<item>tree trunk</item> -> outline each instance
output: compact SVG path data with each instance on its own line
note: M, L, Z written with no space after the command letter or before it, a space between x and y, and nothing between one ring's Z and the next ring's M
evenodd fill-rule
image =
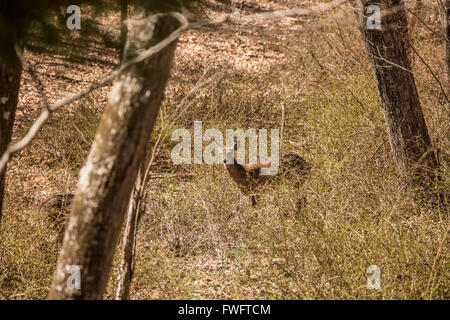
M14 49L13 41L10 45L4 44L6 49L0 50L0 157L5 151L11 139L13 126L18 99L22 69L21 63ZM0 222L1 224L2 210L2 206L4 198L4 194L6 170L6 165L0 173Z
M406 14L402 0L374 0L366 1L352 0L353 7L367 13L367 7L371 5L378 5L382 11L389 10L394 12L387 14L382 14L381 29L368 29L366 17L358 15L360 28L373 68L385 119L391 148L394 158L400 170L411 181L412 177L419 178L422 184L434 178L438 164L427 129L413 75L411 71L404 40L404 27L406 23Z
M170 66L173 59L176 43L174 42L149 59L134 65L127 69L114 84L86 164L81 171L77 191L59 260L49 295L49 299L101 299L105 290L115 249L127 206L140 166L146 156L146 147L155 122L169 74ZM178 27L179 22L170 16L152 16L130 26L128 38L129 47L126 53L126 58L132 57L143 50L165 38ZM74 265L80 268L80 288L69 286L67 270Z
M135 245L137 231L140 219L144 210L142 206L144 193L143 192L145 185L145 167L143 164L139 170L139 171L135 185L129 202L126 221L125 229L123 237L122 255L119 267L118 281L116 295L116 300L129 300L130 286L134 271Z
M128 29L124 22L127 18L128 14L128 0L121 0L121 23L120 44L120 61L122 62L124 57L125 47Z

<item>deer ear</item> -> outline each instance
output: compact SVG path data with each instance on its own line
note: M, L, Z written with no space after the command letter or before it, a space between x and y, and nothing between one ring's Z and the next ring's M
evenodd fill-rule
M240 146L240 141L237 141L234 146L234 150L238 150L238 149Z

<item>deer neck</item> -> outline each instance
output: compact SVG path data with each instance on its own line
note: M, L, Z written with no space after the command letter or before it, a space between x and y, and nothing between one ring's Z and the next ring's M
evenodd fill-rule
M233 179L244 179L245 177L245 169L239 164L235 162L236 163L229 164L225 164L226 169Z

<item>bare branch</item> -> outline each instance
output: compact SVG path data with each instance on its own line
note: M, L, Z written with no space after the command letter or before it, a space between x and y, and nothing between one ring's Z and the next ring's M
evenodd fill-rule
M450 103L441 81L439 79L433 70L430 66L410 43L408 46L412 49L415 54L427 68L435 80L439 85L441 91L447 103Z
M188 25L186 18L182 15L176 12L171 12L170 14L179 20L183 25L172 33L171 35L154 46L148 49L136 57L128 61L105 78L93 85L84 89L78 93L69 95L47 108L45 108L38 118L32 125L26 135L21 140L14 144L10 144L0 159L0 171L3 169L12 154L20 151L30 144L40 130L50 118L51 114L60 108L81 98L99 88L111 82L119 76L129 67L152 56L160 51L178 38Z
M207 25L221 24L227 22L239 24L277 18L281 18L299 16L306 16L315 14L333 9L347 2L349 0L335 0L328 3L323 3L308 9L301 8L286 10L281 10L258 14L251 15L243 17L236 13L226 14L213 19L207 19L195 22L189 23L185 16L177 12L172 12L156 15L171 15L180 21L181 26L166 38L154 46L146 50L134 58L129 60L109 75L90 87L88 87L77 93L69 95L63 98L42 111L42 112L32 125L25 136L16 143L10 144L0 159L0 171L4 168L12 154L19 152L29 145L49 119L52 113L64 106L73 102L89 94L95 90L108 84L118 77L130 66L147 59L159 52L181 36L185 31L200 28ZM128 20L127 23L140 23L136 20Z

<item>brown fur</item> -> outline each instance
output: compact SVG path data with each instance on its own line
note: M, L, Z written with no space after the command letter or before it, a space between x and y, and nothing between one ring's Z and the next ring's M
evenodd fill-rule
M235 158L232 158L232 154L230 151L224 150L224 161L226 170L244 195L251 196L252 206L256 205L257 201L255 192L263 185L269 182L279 181L281 176L285 175L290 176L295 178L300 177L304 177L306 172L307 172L311 169L311 165L299 155L293 154L288 154L282 158L279 170L277 174L272 176L268 175L261 175L261 168L269 168L272 163L238 164ZM300 182L296 183L297 187L300 187Z

